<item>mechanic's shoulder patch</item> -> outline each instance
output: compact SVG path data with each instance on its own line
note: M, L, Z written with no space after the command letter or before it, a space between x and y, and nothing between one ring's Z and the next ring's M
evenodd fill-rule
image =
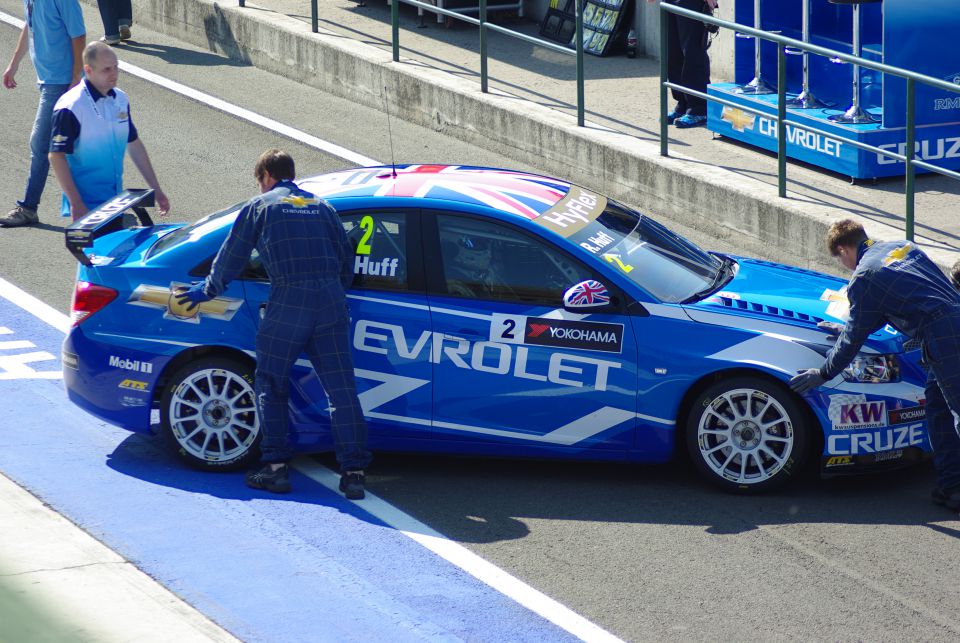
M320 201L317 199L304 197L297 195L291 195L280 198L280 202L292 205L293 207L300 208L306 207L310 205L315 205Z

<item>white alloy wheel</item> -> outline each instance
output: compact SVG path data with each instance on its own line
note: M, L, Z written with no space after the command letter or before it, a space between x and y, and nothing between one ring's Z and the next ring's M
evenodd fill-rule
M720 382L710 387L701 395L688 424L688 447L698 467L716 483L727 488L740 491L757 490L778 484L788 478L805 448L804 430L797 423L800 416L797 406L785 391L761 379L740 378L727 382Z
M249 370L241 365L223 360L192 364L182 369L172 378L162 401L163 419L179 456L193 466L214 469L237 468L253 460L260 433L255 401L255 395Z

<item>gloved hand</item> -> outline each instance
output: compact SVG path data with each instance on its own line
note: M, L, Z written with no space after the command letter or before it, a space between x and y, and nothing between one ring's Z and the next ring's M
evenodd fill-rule
M204 292L205 281L199 281L194 283L188 288L179 288L175 296L177 303L181 305L186 305L187 311L191 311L201 303L213 299Z
M839 323L827 321L822 321L817 324L817 328L829 334L828 335L827 339L835 342L845 327L845 325Z
M821 375L819 369L808 369L798 371L797 375L790 379L789 384L790 388L795 392L799 394L803 394L823 384L825 380Z

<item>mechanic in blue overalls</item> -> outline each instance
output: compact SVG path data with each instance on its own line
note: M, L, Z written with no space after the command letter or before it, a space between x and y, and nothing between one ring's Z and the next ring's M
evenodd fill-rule
M847 289L850 311L849 320L839 333L835 346L828 352L823 367L801 371L789 381L791 388L802 395L840 374L853 359L869 335L888 323L902 333L921 341L924 361L928 369L926 392L926 418L939 484L932 492L932 501L955 511L960 510L960 385L960 295L940 269L912 241L877 242L868 238L863 226L849 218L832 224L827 235L827 246L832 256L837 257L843 266L854 271ZM822 322L820 327L831 328L839 325Z
M262 195L250 200L240 211L232 229L215 258L208 278L177 294L179 302L193 306L218 296L249 262L252 250L256 247L271 282L270 296L256 338L257 361L255 383L262 438L261 449L263 466L247 472L246 485L279 493L290 492L287 463L292 455L288 432L289 372L302 351L307 353L328 397L335 450L341 469L340 489L350 499L364 498L364 470L372 458L367 446L367 427L357 395L348 331L349 321L345 292L353 280L353 251L337 214L329 205L294 185L295 165L288 153L274 149L262 153L254 170Z
M87 45L82 54L85 78L59 98L54 109L49 158L56 177L63 191L62 215L77 220L93 209L114 197L123 190L123 169L125 152L129 150L130 156L146 182L153 189L160 214L165 215L169 209L169 201L161 189L146 150L132 121L128 96L116 87L119 71L117 56L108 45L98 41Z

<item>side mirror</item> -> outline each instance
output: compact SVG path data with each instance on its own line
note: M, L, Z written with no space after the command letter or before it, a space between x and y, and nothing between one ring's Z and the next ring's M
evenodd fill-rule
M611 304L611 296L606 286L601 282L594 280L586 280L575 285L565 291L563 299L564 308L571 311L579 311L606 307Z

